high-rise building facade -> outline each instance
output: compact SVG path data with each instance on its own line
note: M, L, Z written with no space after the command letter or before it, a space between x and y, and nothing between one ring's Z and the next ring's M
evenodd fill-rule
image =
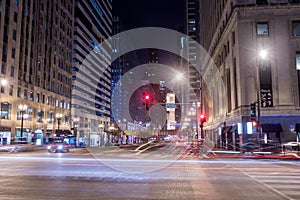
M189 40L186 40L188 60L188 72L189 80L191 85L189 94L190 102L198 102L200 101L199 97L200 97L199 93L200 89L200 78L199 74L195 68L194 69L193 65L197 65L197 55L198 57L197 51L200 49L197 49L197 45L200 41L199 34L199 0L186 0L186 6L185 10L186 10L185 34L191 38L193 40L187 39Z
M209 113L210 120L217 117L215 113L225 116L225 121L208 125L219 127L214 130L206 130L210 137L223 147L229 148L229 144L234 147L248 141L252 141L260 143L279 143L299 140L300 106L300 73L299 69L300 51L300 2L296 0L240 0L212 1L200 0L201 43L214 60L219 70L226 89L227 98L222 109L225 113L219 113L213 107ZM259 126L250 123L257 120Z
M160 50L151 48L149 49L148 50L148 63L159 63L159 51Z
M7 85L1 85L0 102L0 132L1 144L22 143L27 143L36 142L40 144L48 138L60 133L70 133L71 80L72 48L73 24L74 4L72 0L35 1L25 0L21 1L15 0L7 0L0 3L0 58L1 68L0 77L1 81L7 81Z
M116 119L118 124L120 124L120 122L123 122L124 114L126 107L126 102L122 99L124 99L124 95L126 95L126 91L122 90L121 79L124 72L124 67L125 63L123 55L120 55L120 51L119 47L120 43L120 39L117 34L121 33L122 29L122 25L120 20L119 17L115 16L114 18L113 16L113 25L112 29L113 37L112 52L113 62L111 68L112 73L111 74L111 90L112 94L111 107L112 107L111 112L111 122L116 122Z
M188 133L193 135L198 138L199 130L199 123L198 116L201 109L201 77L197 69L193 66L198 66L199 62L199 45L200 40L199 27L199 0L185 0L185 21L184 32L187 37L180 38L180 54L183 56L188 58L188 60L181 59L181 70L180 70L184 77L188 80L190 85L189 90L182 92L184 103L182 106L183 122L185 131L192 132Z
M102 1L98 0L83 1L75 0L75 7L74 28L73 51L73 73L72 106L72 111L74 131L77 138L77 145L85 144L91 146L103 145L109 140L105 130L107 130L110 125L110 108L111 86L111 69L110 65L111 45L106 48L102 48L101 43L112 36L112 0L106 0Z

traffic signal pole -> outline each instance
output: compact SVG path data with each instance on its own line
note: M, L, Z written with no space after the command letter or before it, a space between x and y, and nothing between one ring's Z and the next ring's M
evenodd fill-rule
M200 110L201 116L202 114L205 118L205 123L206 121L206 116L203 115L203 93L202 88L203 90L202 85L202 76L200 79ZM201 134L200 132L201 136L201 139L204 139L203 125L204 121L202 120L201 120L200 128Z
M257 120L258 124L257 129L257 143L260 143L261 131L261 118L260 114L261 115L260 111L261 103L260 86L260 79L259 66L259 62L256 67L258 68L256 70L257 74L256 78L257 78L256 82L257 98Z

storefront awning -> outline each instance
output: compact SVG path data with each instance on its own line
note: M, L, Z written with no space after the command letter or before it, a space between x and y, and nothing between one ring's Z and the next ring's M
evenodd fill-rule
M273 132L274 133L279 133L283 131L282 127L280 123L275 123L277 124L263 124L261 125L262 129L262 132L269 133Z
M57 137L62 136L67 136L72 135L72 132L69 130L55 130L56 134L56 136L59 136Z
M65 135L72 135L72 132L69 130L65 130L63 131Z

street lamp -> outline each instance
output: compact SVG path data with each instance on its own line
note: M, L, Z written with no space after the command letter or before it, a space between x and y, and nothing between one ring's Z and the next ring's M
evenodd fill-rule
M7 80L5 79L1 79L1 86L5 86L7 84ZM1 78L2 78L2 77L1 76Z
M5 86L7 84L7 80L3 77L5 76L0 76L0 85L2 90L2 86ZM1 92L1 91L0 90L0 92Z
M56 113L56 117L58 125L58 134L60 131L60 123L62 118L62 114L60 113Z
M257 72L256 80L257 78L256 83L257 101L257 123L258 121L257 128L257 136L258 140L260 140L261 130L261 98L260 89L261 91L260 84L260 74L259 70L260 62L258 63L257 64L256 74ZM262 60L266 60L268 58L269 54L269 52L265 49L261 49L258 51L258 55L261 61ZM260 144L260 141L256 141L259 142Z
M21 115L21 136L23 139L23 127L24 113L26 112L27 108L28 108L26 104L22 104L17 107L19 108Z
M261 59L265 60L268 56L268 51L264 49L262 49L259 51L259 55Z

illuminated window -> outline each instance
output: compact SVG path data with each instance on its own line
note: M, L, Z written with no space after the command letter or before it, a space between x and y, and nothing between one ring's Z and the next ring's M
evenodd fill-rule
M269 36L269 29L268 22L258 22L257 25L257 35L260 36Z
M37 113L37 122L43 122L44 115L44 111L42 110L38 110Z
M300 20L296 20L298 21L292 21L292 32L293 36L297 36L296 37L300 36Z
M0 111L0 119L10 119L11 108L11 104L7 103L1 103L0 106L1 106Z
M300 107L300 52L296 52L296 64L297 76L298 82L297 80L298 84L297 84L298 86L298 104Z
M297 52L296 55L296 70L300 70L300 52Z

